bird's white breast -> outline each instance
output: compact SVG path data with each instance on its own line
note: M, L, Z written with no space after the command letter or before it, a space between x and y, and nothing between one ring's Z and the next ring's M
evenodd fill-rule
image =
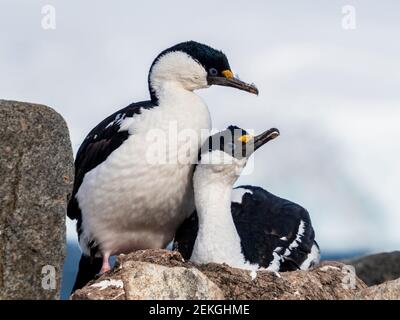
M103 252L114 254L140 249L164 247L173 237L176 229L186 216L192 212L193 208L192 174L193 166L200 146L204 138L200 134L200 130L209 130L211 125L208 108L198 96L186 90L174 90L168 87L164 90L172 90L175 94L168 94L169 99L160 100L159 106L152 109L143 109L141 114L125 120L124 124L132 135L102 163L86 174L77 194L79 205L82 212L83 232L80 243L84 252L88 254L87 242L93 238ZM166 163L155 163L149 160L150 147L154 147L148 137L150 129L155 129L159 133L165 133L168 153ZM190 129L198 134L197 138L189 141L174 141L174 134L170 135L171 125L173 131L176 126L178 132ZM185 158L191 162L178 163L173 160Z

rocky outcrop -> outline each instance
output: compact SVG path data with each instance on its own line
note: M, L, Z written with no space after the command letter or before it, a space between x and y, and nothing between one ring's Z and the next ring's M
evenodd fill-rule
M125 291L126 299L132 300L145 299L147 300L156 298L159 299L179 299L183 300L194 299L225 299L221 290L201 272L197 268L174 267L168 267L146 262L134 261L129 261L124 264L126 270L130 270L133 272L124 272L122 279Z
M61 116L53 110L43 105L0 100L0 266L0 299L50 299L59 298L62 267L65 255L65 222L67 199L71 191L73 180L73 158L68 130L65 122Z
M368 300L400 300L400 278L392 281L388 281L379 285L372 286L365 289L358 293L356 297L357 299Z
M128 255L120 255L117 259L116 265L112 271L103 275L96 280L91 282L83 288L75 292L70 298L74 300L130 300L173 299L189 300L194 299L212 299L217 300L225 298L222 290L215 285L212 281L193 265L189 262L185 262L179 253L163 250L145 250L132 253Z
M365 282L369 286L380 284L390 280L400 278L400 251L393 251L395 252L381 253L367 256L343 261L346 265L347 264L354 266L356 270L357 276Z
M354 275L346 265L336 262L325 263L313 270L289 272L279 274L265 271L252 272L218 264L195 265L190 262L184 261L179 253L162 250L143 250L119 257L115 268L76 292L70 298L75 300L90 299L220 299L270 299L281 300L296 299L355 299L356 295L367 288L365 284Z

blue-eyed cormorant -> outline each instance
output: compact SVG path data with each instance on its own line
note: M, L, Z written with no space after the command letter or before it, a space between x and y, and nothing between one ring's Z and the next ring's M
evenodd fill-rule
M242 186L232 189L234 184L252 153L267 142L277 137L280 132L276 129L271 129L257 136L253 137L241 128L231 126L226 130L211 136L203 145L199 154L199 163L195 168L193 177L196 211L181 224L175 237L174 247L187 259L200 264L213 262L218 263L225 263L234 267L256 270L262 268L272 271L289 271L299 269L305 270L318 263L320 255L319 248L314 239L314 232L308 212L300 206L290 201L278 197L259 187L251 186Z

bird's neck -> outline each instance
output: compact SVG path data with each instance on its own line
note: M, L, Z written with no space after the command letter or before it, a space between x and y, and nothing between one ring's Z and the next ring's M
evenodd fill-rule
M153 80L150 92L153 101L155 98L159 105L171 105L170 101L179 104L182 100L200 99L198 95L197 95L191 90L184 88L179 82L170 80L171 81L161 81Z
M210 179L203 182L199 176L201 173L196 170L194 179L195 201L199 224L199 228L192 255L191 260L198 263L207 263L211 262L220 263L226 263L232 266L242 267L244 260L241 248L241 242L231 214L231 201L232 183L225 181L221 181L218 179Z

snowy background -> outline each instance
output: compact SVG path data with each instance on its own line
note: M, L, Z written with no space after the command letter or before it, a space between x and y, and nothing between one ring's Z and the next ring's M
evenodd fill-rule
M233 69L244 80L256 83L261 92L258 97L229 88L215 87L197 92L208 102L215 128L223 129L231 123L258 132L273 126L280 128L281 136L256 153L254 173L241 178L239 182L260 185L278 195L292 200L306 207L311 214L319 243L325 255L345 256L360 253L392 250L400 248L400 200L397 194L400 189L400 124L400 43L398 39L400 32L400 1L281 1L130 1L76 1L0 0L0 98L41 103L51 106L64 116L70 129L73 147L75 151L89 130L106 116L132 102L148 99L147 72L152 61L160 51L178 42L192 40L206 43L225 52ZM74 226L68 222L69 247L65 287L70 285L78 254ZM56 28L47 30L42 27L43 5L53 5L56 13ZM341 11L346 4L355 8L355 29L345 29L342 24L345 14Z

